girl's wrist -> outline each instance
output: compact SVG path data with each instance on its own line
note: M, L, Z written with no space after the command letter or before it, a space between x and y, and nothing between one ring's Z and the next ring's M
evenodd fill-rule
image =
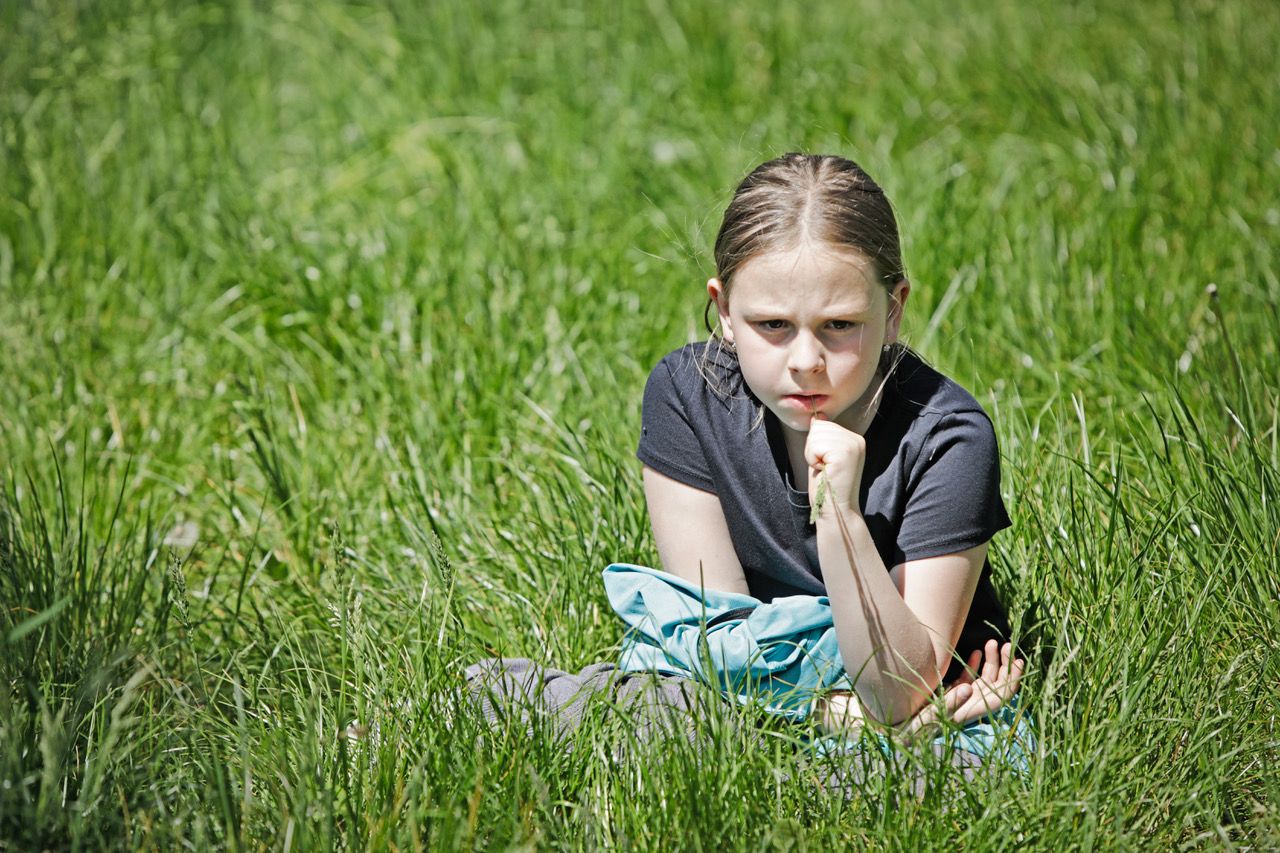
M816 478L811 479L810 512L809 523L815 523L820 518L827 516L834 517L834 513L838 512L842 515L861 513L858 491L844 476L829 478L827 472L823 471L817 474Z
M816 521L831 520L838 516L843 518L847 521L853 518L862 518L860 505L856 500L845 502L829 497L822 504L813 514Z

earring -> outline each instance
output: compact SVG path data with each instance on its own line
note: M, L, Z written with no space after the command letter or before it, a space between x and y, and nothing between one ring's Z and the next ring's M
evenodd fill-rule
M889 344L885 344L882 349L882 353L886 355L890 353L892 346Z

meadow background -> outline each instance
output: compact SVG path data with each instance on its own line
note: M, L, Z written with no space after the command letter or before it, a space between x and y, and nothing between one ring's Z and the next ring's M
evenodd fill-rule
M1271 2L737 2L103 2L0 3L0 849L556 847L815 849L829 847L1094 849L1280 846L1280 285L1274 248L1280 237L1280 7ZM759 161L796 148L853 156L884 184L899 211L913 287L906 339L973 392L993 416L1002 446L1004 497L1016 525L993 543L997 580L1028 647L1044 651L1025 687L1045 744L1028 779L948 780L921 803L895 773L847 798L831 791L792 737L762 748L709 712L705 743L618 755L602 724L567 750L544 729L487 732L454 700L464 665L486 655L523 655L571 669L612 656L620 636L599 579L611 560L656 564L633 453L646 372L666 352L697 337L718 216L737 180Z

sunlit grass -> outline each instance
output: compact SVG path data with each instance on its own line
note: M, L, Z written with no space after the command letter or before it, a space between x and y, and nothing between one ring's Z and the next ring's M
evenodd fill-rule
M1279 14L1273 3L1090 5L967 4L687 5L163 3L0 4L0 847L499 847L513 845L783 849L813 847L1273 847L1280 844L1280 507L1280 286L1273 248L1280 236ZM1044 746L1029 778L951 779L918 801L910 773L892 771L846 797L792 736L766 735L709 706L697 742L629 750L606 708L593 714L570 750L542 722L491 730L457 698L465 665L485 655L523 655L570 670L615 655L620 633L599 579L607 562L655 563L634 453L643 378L660 356L698 334L717 217L735 181L758 161L790 149L836 151L861 161L886 187L900 212L912 285L907 340L974 392L997 424L1013 528L995 539L996 581L1037 658L1025 691Z

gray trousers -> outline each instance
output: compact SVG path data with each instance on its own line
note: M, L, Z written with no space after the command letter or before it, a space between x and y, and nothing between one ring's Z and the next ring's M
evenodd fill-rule
M558 737L571 738L589 713L613 713L639 742L675 734L692 735L692 720L698 703L708 701L710 691L687 678L623 672L610 662L589 665L576 674L545 667L525 658L492 658L470 665L465 672L468 695L492 725L517 719L529 726L537 715L550 724Z
M553 727L555 735L569 741L588 715L603 714L627 733L620 742L642 745L671 736L695 741L695 716L709 702L723 702L718 693L686 678L620 672L613 663L595 663L574 674L542 666L524 658L483 659L465 670L467 694L493 726L513 720L532 727L536 718ZM918 796L923 796L930 786L946 780L937 771L948 762L954 770L946 774L953 783L956 779L955 769L965 780L973 780L983 768L983 758L970 752L949 749L934 742L917 745L917 754L904 753L890 759L870 751L843 761L818 760L804 776L818 779L823 786L852 796L869 784L880 784L887 773L907 775ZM751 729L763 745L767 729ZM930 762L923 753L934 753Z

